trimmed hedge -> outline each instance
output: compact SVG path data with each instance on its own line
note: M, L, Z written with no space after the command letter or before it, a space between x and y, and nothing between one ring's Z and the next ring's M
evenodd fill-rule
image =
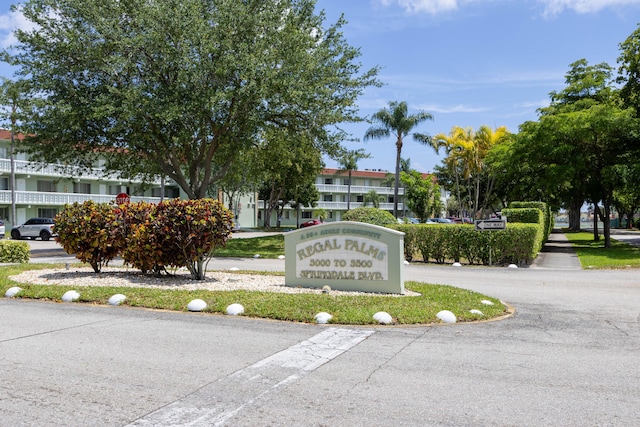
M486 231L476 231L474 225L416 224L400 224L388 227L405 233L404 246L405 258L410 262L420 255L425 263L432 261L441 264L448 262L460 262L465 261L470 264L479 264L483 265L494 264L516 264L521 265L530 263L535 257L537 253L537 243L539 236L540 226L533 224L515 224L509 223L506 230ZM491 261L489 249L491 247Z
M27 242L20 242L0 240L0 262L5 263L28 263L30 258L30 248Z
M529 202L518 201L514 202L510 202L508 205L509 210L510 209L537 208L542 212L542 221L544 233L543 238L543 242L547 241L550 233L552 232L554 225L553 215L552 214L551 209L547 203L543 202ZM512 220L507 217L510 222ZM511 222L517 222L516 220ZM504 209L503 212L504 215Z

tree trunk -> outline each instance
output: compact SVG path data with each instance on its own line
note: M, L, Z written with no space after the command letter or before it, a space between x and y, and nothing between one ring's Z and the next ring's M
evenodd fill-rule
M581 227L581 213L580 211L583 204L583 200L571 200L569 206L568 214L569 222L569 229L572 231L580 231Z
M604 216L602 219L603 223L604 245L605 248L610 248L611 246L610 227L611 229L610 222L610 213L611 211L610 204L605 202L604 205Z
M598 206L594 202L594 209L593 230L593 239L594 241L598 241L600 240L597 221L600 215L600 210Z
M402 141L400 137L396 143L397 148L396 163L395 175L394 194L394 205L393 214L396 219L398 216L398 198L400 175L400 165L401 157Z

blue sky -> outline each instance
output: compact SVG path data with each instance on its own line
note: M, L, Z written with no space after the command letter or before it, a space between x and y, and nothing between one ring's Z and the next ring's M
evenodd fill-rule
M505 126L515 133L521 123L538 118L535 110L548 104L549 92L564 88L564 76L572 62L584 57L591 65L606 62L616 68L620 45L640 24L640 0L317 0L318 9L325 9L328 23L334 23L342 13L348 22L343 31L348 43L361 49L363 68L381 66L379 78L385 85L381 88L369 88L358 102L362 116L369 116L392 101L407 101L411 114L421 109L434 115L434 120L423 124L418 131L432 135L449 132L454 125L477 129L480 125ZM345 143L349 149L364 148L373 157L359 161L359 169L380 169L393 171L395 166L395 140L391 139ZM428 173L442 159L431 149L408 138L403 146L403 158L410 158L412 168ZM26 24L20 16L9 13L10 5L16 2L0 0L0 45L5 48L10 42L12 29ZM364 123L344 126L354 137L361 140L369 124ZM0 64L0 75L10 77L12 73L4 64ZM337 167L336 163L327 159L327 167Z

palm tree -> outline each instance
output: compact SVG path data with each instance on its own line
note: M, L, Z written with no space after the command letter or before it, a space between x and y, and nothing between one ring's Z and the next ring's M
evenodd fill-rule
M444 148L446 152L447 156L444 160L444 162L451 172L452 170L455 176L456 188L456 195L459 207L458 216L461 216L461 208L462 210L459 177L459 172L460 158L459 154L463 149L464 141L473 139L473 134L470 128L464 129L458 126L454 126L448 135L441 133L434 136L431 142L431 146L435 150L436 154L439 154L439 149Z
M380 201L381 197L376 191L372 189L364 195L363 202L363 207L366 207L370 202L374 208L379 208L380 206Z
M346 151L340 156L338 160L340 167L340 172L348 172L348 189L347 206L347 210L350 210L351 188L351 183L352 171L357 170L357 165L358 161L362 159L369 158L371 154L366 153L364 149L359 149L357 150L352 150Z
M389 108L385 108L373 114L370 121L376 124L367 130L364 137L365 141L369 139L380 139L387 138L393 133L396 138L396 153L395 174L394 197L394 216L398 217L398 192L400 180L400 174L401 152L403 144L403 138L409 135L413 129L424 121L434 119L431 113L420 111L415 114L409 115L406 102L390 101ZM413 133L413 139L424 144L430 144L431 137L426 134Z

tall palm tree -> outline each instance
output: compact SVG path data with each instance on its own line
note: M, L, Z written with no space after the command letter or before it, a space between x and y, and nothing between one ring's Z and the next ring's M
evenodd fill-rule
M401 153L404 137L408 136L415 127L425 121L434 119L431 113L420 111L416 114L408 115L407 102L390 101L389 108L385 108L373 114L371 118L371 122L376 124L367 130L364 137L365 141L369 139L380 139L387 138L393 133L396 138L396 155L395 174L394 197L394 216L398 217L398 192L400 180L400 173ZM413 133L413 139L424 144L430 144L431 137L427 134Z
M350 210L351 190L351 183L352 171L357 170L357 165L358 161L362 159L369 158L371 154L366 153L364 149L359 149L357 150L349 150L344 152L338 159L340 167L340 172L348 172L348 185L347 210Z
M459 210L462 206L462 201L460 192L459 171L460 160L458 154L462 149L462 143L466 138L468 131L458 126L454 126L448 135L441 133L434 136L431 142L431 146L435 150L436 154L439 154L439 149L444 148L447 156L444 161L449 170L454 173L456 185L456 195L459 207ZM459 217L462 212L458 212Z

